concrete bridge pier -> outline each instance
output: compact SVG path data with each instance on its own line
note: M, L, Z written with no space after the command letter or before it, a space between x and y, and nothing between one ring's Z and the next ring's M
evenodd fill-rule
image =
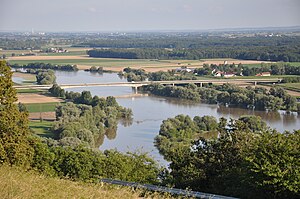
M139 87L136 86L132 87L132 88L134 92L134 94L137 94L138 92L138 88Z
M257 81L254 81L254 86L257 86Z

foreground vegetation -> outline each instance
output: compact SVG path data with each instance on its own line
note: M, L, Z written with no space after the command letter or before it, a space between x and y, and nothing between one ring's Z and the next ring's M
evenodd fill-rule
M71 181L67 179L63 179L57 178L47 177L36 172L25 172L20 168L3 165L0 168L0 198L17 198L30 199L51 198L55 199L68 198L132 198L138 198L142 192L140 191L133 191L127 188L122 188L115 186L96 184L77 182Z
M160 152L166 159L170 161L170 172L167 172L164 182L167 184L172 184L180 188L190 188L193 190L216 193L244 198L299 198L300 194L300 177L299 173L300 169L300 164L298 158L300 154L300 130L292 132L288 132L280 133L267 127L265 123L259 117L253 116L243 116L236 120L228 120L221 118L218 123L215 117L207 116L201 117L197 116L192 119L188 116L183 115L179 115L174 118L170 118L163 121L158 135L155 142ZM203 138L202 133L217 132L218 137Z

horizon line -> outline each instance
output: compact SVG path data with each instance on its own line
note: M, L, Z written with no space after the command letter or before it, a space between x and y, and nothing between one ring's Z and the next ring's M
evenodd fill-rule
M197 29L158 29L146 30L148 29L140 30L133 30L135 29L129 30L56 30L50 31L40 30L38 29L33 32L57 33L103 33L120 32L124 33L131 32L206 32L211 31L215 32L222 31L236 31L241 30L245 31L254 30L259 30L280 29L282 30L287 29L298 29L300 32L300 25L297 25L293 26L267 26L247 27L237 27L221 28L217 28ZM0 32L8 32L15 33L20 32L24 33L28 32L32 32L33 28L26 30L0 30Z

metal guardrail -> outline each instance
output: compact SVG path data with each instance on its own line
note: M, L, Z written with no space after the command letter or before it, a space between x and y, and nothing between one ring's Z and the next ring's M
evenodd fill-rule
M159 186L148 184L143 184L131 182L122 181L118 180L108 179L101 179L100 181L102 182L116 185L127 186L131 187L144 189L153 191L169 193L171 194L184 196L187 197L191 197L205 199L237 199L237 198L218 195L200 192L186 190L174 188L171 188Z

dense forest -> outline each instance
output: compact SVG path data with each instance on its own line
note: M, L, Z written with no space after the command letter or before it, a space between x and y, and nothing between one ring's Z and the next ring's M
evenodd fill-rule
M253 88L249 86L250 87L243 88L232 84L216 85L211 85L207 84L202 87L198 87L194 84L190 84L186 86L166 86L158 84L151 84L143 87L142 86L142 90L149 92L153 94L161 96L172 97L196 101L201 101L212 104L221 104L226 106L230 106L251 109L264 110L275 111L281 109L289 111L300 111L296 98L288 94L283 88L277 87L272 87L269 91L265 88L257 87Z
M251 37L245 37L229 38L216 36L212 37L191 36L187 38L183 37L154 38L150 40L145 38L133 38L109 40L99 40L91 41L87 43L83 43L84 46L95 47L105 49L96 49L88 51L88 55L92 57L115 58L140 59L188 59L193 60L209 58L232 58L249 60L274 61L295 62L300 61L299 46L299 37L265 37L261 36Z
M141 49L96 49L90 50L86 53L91 57L108 58L140 59L179 59L196 60L200 59L221 58L231 58L247 60L270 61L296 62L300 61L299 47L283 47L279 50L278 47L246 47L242 48L238 47L237 48L231 47L206 47L202 49L149 49L145 48Z
M68 64L66 65L56 65L48 63L42 63L36 62L34 63L30 63L21 65L17 64L7 64L11 67L17 69L21 68L26 69L49 69L54 70L71 71L76 71L78 70L77 65L72 65Z

